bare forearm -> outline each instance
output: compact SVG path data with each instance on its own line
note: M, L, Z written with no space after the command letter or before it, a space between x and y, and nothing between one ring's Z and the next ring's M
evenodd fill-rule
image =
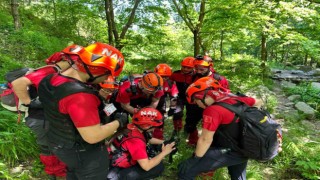
M121 104L121 107L125 110L131 114L134 114L134 107L130 106L130 104Z
M159 101L160 100L156 98L152 98L152 103L151 101L150 107L156 108L158 105Z
M113 122L103 125L98 124L93 126L87 127L77 128L80 134L85 141L91 144L94 144L101 141L110 136L113 135L119 126L119 122L117 121L113 121Z
M143 170L144 169L146 171L148 171L158 165L166 155L164 152L162 152L160 153L156 156L153 158L149 160L147 160L147 163L139 163Z
M195 155L198 157L203 157L205 153L206 153L210 146L212 142L212 138L211 140L209 139L205 139L200 137L197 143L196 149L195 151Z
M162 144L164 141L165 140L161 140L156 138L151 138L149 141L150 144Z
M118 121L115 120L107 124L101 126L101 127L103 130L103 132L106 132L103 138L104 139L111 136L112 135L116 132L119 127L119 125L120 125Z
M13 89L15 93L19 99L24 104L30 104L31 100L31 99L28 92L28 86L32 85L32 83L29 79L25 77L22 77L17 79L12 82Z

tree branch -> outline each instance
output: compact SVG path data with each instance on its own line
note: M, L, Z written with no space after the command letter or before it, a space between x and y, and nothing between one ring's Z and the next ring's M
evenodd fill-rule
M176 1L177 0L173 0L173 3L175 7L176 8L178 13L183 20L192 32L193 32L195 28L194 29L194 25L193 25L191 20L187 15L187 14L182 12L182 11L179 7ZM185 5L183 2L184 6L185 6Z
M123 26L122 31L120 37L120 39L123 39L124 38L127 31L132 24L135 16L135 13L138 7L140 2L142 1L140 0L135 0L135 3L133 8L132 8L130 16L126 24Z

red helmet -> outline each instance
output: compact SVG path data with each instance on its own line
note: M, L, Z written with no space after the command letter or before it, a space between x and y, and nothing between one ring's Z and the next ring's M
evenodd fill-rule
M197 80L197 81L193 83L187 88L186 93L187 100L190 104L194 104L193 100L196 93L203 97L197 97L198 99L202 99L206 96L207 92L204 91L209 90L218 90L222 89L222 87L219 82L215 79L211 77L204 77ZM204 93L199 93L202 92Z
M166 77L171 76L172 72L172 68L167 64L159 64L155 67L154 72L163 77L163 76Z
M112 76L108 76L108 78L103 82L99 84L101 87L101 88L112 89L117 89L119 86L114 77Z
M141 79L141 84L142 88L147 90L150 91L156 91L162 89L163 85L163 80L161 76L160 76L156 73L150 72L152 73L148 73L144 75L143 76Z
M185 57L181 63L181 66L184 66L194 68L194 66L193 62L195 58L193 57L186 57L186 59Z
M45 61L45 62L47 65L51 64L55 64L63 60L68 61L72 61L71 63L72 65L74 60L75 61L79 59L79 56L76 54L84 47L74 44L67 47L60 52L57 52L53 54L48 58Z
M108 69L112 75L113 76L118 76L121 72L123 68L124 64L124 58L121 52L112 46L104 43L97 42L95 43L90 45L86 47L81 49L77 54L78 54L82 62L87 65L89 69L92 74L99 74L106 73ZM76 63L80 71L85 72L87 72L82 64L82 63L77 62L79 63Z
M162 125L163 123L163 116L157 109L149 107L145 107L141 109L138 112L133 115L132 119L132 123L137 126L143 129L149 129L153 127L157 127Z

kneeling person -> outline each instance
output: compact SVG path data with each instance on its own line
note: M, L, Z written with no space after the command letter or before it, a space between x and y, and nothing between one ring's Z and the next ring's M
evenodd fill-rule
M146 107L141 109L133 115L132 121L133 122L127 125L128 129L124 130L124 132L114 138L111 143L112 159L112 166L107 179L117 180L118 179L145 179L158 177L164 170L164 166L161 161L164 157L172 152L175 148L175 143L171 143L166 145L162 145L162 152L152 158L148 157L147 150L147 143L155 144L159 144L163 143L163 140L155 139L150 135L155 127L161 126L163 123L163 116L157 109Z

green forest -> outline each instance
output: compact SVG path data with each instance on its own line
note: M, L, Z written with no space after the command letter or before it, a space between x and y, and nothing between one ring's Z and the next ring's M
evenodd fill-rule
M302 67L312 70L320 69L320 1L316 0L194 0L1 0L0 5L0 84L6 83L4 75L9 71L24 67L38 68L45 65L45 59L68 46L74 44L85 46L95 42L107 43L119 49L124 54L125 66L120 76L151 70L159 63L167 63L175 70L179 70L182 59L188 56L209 55L214 61L214 69L229 80L231 92L253 93L264 100L267 108L283 126L283 150L274 160L263 163L249 160L246 177L253 180L268 179L320 179L320 119L320 90L312 86L312 82L319 82L319 79L295 82L296 86L283 88L280 92L275 90L280 86L271 78L273 70L296 70ZM39 151L33 134L23 122L17 123L20 114L6 110L0 106L0 179L48 179L38 158ZM284 103L282 96L299 95L301 100L314 109L315 114L311 118L300 112L279 112L278 106ZM182 141L178 147L178 152L174 155L172 164L165 158L166 171L158 179L176 179L178 163L192 154L193 150ZM229 179L226 167L216 171L212 179ZM269 89L268 93L261 90L265 88ZM23 170L15 172L19 168Z

